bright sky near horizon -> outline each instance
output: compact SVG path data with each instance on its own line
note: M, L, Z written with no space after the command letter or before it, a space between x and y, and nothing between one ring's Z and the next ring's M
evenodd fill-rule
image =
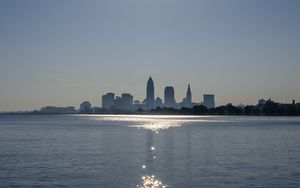
M147 79L152 76L155 86L155 95L163 98L164 87L168 85L174 86L177 103L185 96L188 82L190 82L194 101L201 102L203 93L215 93L217 106L228 103L256 104L259 98L271 98L276 101L289 103L294 99L300 103L300 1L294 0L135 0L81 0L25 0L0 0L0 111L33 110L47 105L66 106L78 106L84 100L91 101L93 106L101 106L100 96L111 91L118 95L124 92L128 92L134 95L134 99L143 100L145 96Z

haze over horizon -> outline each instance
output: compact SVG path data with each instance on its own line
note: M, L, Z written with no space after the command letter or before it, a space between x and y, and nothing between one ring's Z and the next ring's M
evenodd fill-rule
M100 96L110 91L118 95L125 92L133 94L135 99L142 101L146 95L146 84L149 76L152 76L155 87L155 97L159 96L163 98L164 87L169 85L174 86L177 103L185 96L188 83L190 83L194 102L202 102L202 94L211 93L216 94L216 105L231 103L256 104L259 98L272 99L279 102L290 103L294 99L300 103L300 10L300 1L294 0L230 0L226 1L220 0L190 0L186 1L172 0L125 0L79 1L75 0L53 1L41 1L35 0L21 1L1 0L0 8L0 111L34 110L46 105L61 106L78 106L83 101L88 100L95 106L101 106Z

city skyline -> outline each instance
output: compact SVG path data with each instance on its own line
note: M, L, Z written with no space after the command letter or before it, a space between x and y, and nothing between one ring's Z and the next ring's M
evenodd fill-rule
M130 0L126 1L37 1L33 0L23 1L14 1L2 0L0 4L0 111L19 111L37 109L44 106L75 106L88 99L95 107L100 105L99 97L107 91L113 91L118 96L122 93L133 93L135 99L142 101L145 97L145 77L152 76L155 80L155 95L163 98L165 86L171 85L176 89L175 99L180 102L186 95L186 87L189 82L192 87L193 101L202 101L203 93L216 93L216 105L233 104L256 104L258 99L262 98L266 99L271 98L278 102L289 103L293 100L300 101L299 73L300 67L300 22L299 1L293 0L284 1L272 0L261 1L257 0L247 1L232 0L226 1L219 0L187 1L172 0L161 1L157 0L149 1Z
M109 112L113 112L117 110L136 111L141 110L148 112L158 107L163 109L163 107L176 109L187 108L192 108L198 105L203 105L209 109L215 107L215 100L214 102L215 94L203 94L203 101L193 101L192 98L191 86L188 83L186 95L181 101L176 101L175 95L175 90L173 86L165 86L163 100L160 98L163 96L155 95L155 85L153 80L151 76L148 79L146 86L145 99L143 100L134 99L134 93L132 97L130 93L122 93L120 97L117 95L115 99L115 94L112 90L101 96L101 103L100 108L108 111ZM91 104L89 108L91 110ZM122 101L121 103L118 101Z

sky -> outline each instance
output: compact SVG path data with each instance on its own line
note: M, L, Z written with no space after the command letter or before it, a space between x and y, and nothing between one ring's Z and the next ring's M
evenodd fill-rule
M147 78L152 75L155 87L155 96L163 97L164 86L174 86L177 103L185 97L188 83L190 83L194 102L201 102L203 94L210 93L215 94L216 105L231 104L256 104L258 99L263 98L290 104L293 99L300 103L300 1L296 0L157 0L45 0L0 0L0 111L35 110L47 105L62 106L78 106L83 101L88 100L95 106L101 106L101 96L107 92L113 92L117 95L126 92L134 95L134 100L142 101L145 97Z

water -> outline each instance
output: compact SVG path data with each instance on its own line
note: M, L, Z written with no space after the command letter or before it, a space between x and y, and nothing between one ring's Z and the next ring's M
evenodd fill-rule
M300 187L300 117L246 117L184 116L121 116L75 115L0 115L0 187L78 187L117 188L154 187L193 188L204 187Z

